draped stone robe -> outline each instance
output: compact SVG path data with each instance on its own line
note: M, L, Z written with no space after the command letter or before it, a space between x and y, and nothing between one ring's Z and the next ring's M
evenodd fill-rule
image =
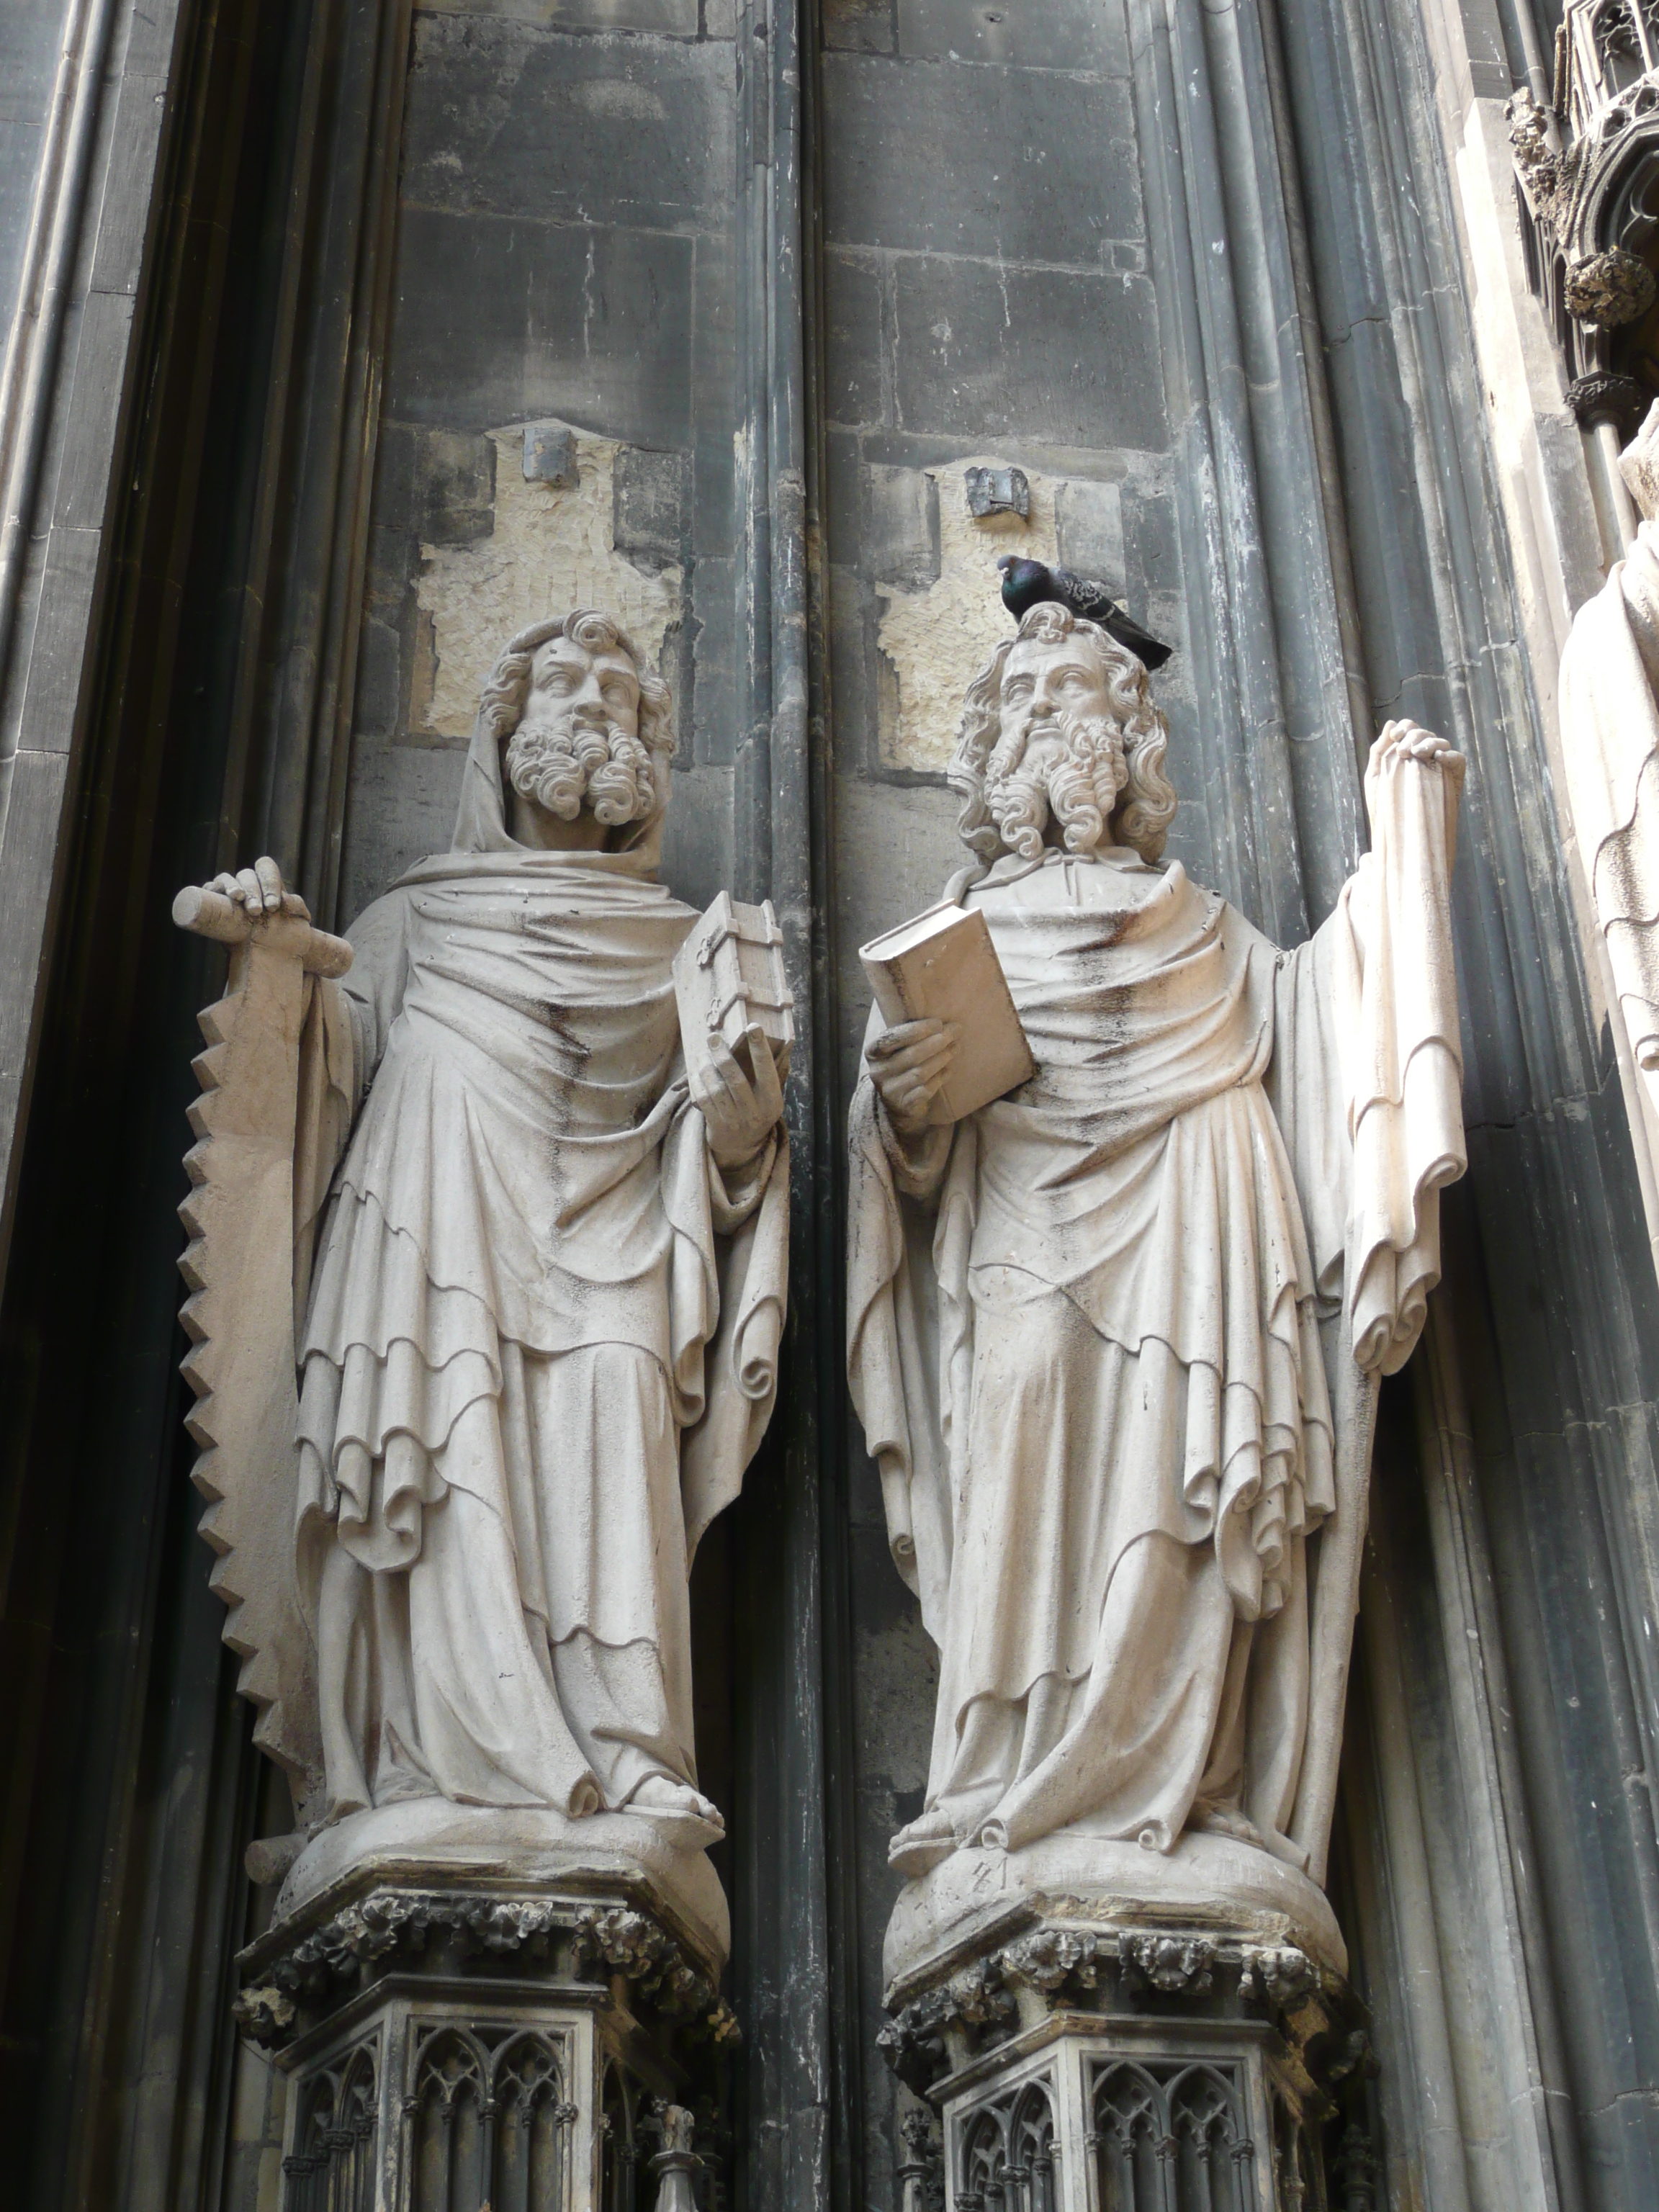
M1063 1826L1169 1849L1192 1820L1249 1827L1294 1864L1322 1857L1364 1510L1373 1376L1404 1362L1437 1271L1437 1189L1462 1169L1455 996L1444 921L1452 820L1434 779L1408 769L1386 778L1384 833L1323 930L1285 955L1222 900L1124 850L1002 862L959 896L985 915L1038 1068L1026 1086L954 1126L901 1135L865 1075L852 1108L848 1372L872 1451L880 1464L893 1553L941 1653L928 1799L965 1838L994 1818L1011 1850ZM1306 1804L1310 1730L1325 1741Z
M1626 559L1613 565L1603 588L1577 611L1559 672L1562 750L1573 823L1634 1062L1645 1082L1649 1103L1659 1112L1659 524L1644 520Z
M493 737L476 738L455 848L413 869L354 927L354 969L316 1006L301 1112L318 1187L353 1113L356 1120L323 1216L301 1347L299 1562L301 1596L318 1633L322 1731L331 1812L433 1794L481 1804L617 1808L653 1774L695 1782L686 1576L700 1531L736 1491L772 1405L787 1265L787 1155L778 1134L740 1176L720 1174L684 1080L670 962L696 917L654 880L655 841L623 854L532 853L506 837Z

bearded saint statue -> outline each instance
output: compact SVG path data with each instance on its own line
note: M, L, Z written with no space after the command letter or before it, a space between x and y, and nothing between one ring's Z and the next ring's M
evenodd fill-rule
M320 1826L416 1800L641 1816L699 1847L720 1832L720 1814L696 1786L687 1573L699 1534L736 1491L771 1410L785 1291L787 1185L778 1068L763 1048L750 1075L717 1039L695 1097L686 1081L671 962L698 917L656 879L673 748L668 692L607 616L582 611L514 635L483 685L451 850L416 863L351 928L355 959L341 982L318 980L305 1017L296 1147L298 1450L292 1539L299 1607L314 1644L316 1719L324 1773ZM295 909L270 861L210 886L258 916Z
M1312 941L1285 952L1162 853L1178 799L1164 771L1167 733L1138 659L1094 624L1048 602L1033 608L970 687L951 772L971 860L945 896L984 915L1037 1068L1022 1088L953 1124L934 1118L934 1097L962 1039L942 1022L872 1023L850 1120L849 1375L882 1480L892 1552L939 1652L939 1686L924 1810L892 1840L894 1865L919 1878L959 1852L1019 1854L1060 1835L1177 1855L1204 1830L1322 1881L1363 1528L1376 1378L1407 1358L1438 1272L1438 1190L1463 1170L1460 1051L1447 897L1463 763L1442 740L1406 723L1383 728L1364 778L1374 845Z

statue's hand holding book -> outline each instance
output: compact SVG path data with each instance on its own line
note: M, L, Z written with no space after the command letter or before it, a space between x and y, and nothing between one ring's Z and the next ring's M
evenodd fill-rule
M690 1089L708 1127L710 1149L718 1165L727 1170L743 1166L758 1153L783 1116L781 1080L787 1076L793 1036L793 1001L783 964L781 935L769 900L757 907L736 901L722 890L687 938L674 962L673 973Z
M947 901L863 945L860 955L878 1008L890 1026L867 1048L871 1078L896 1126L908 1131L959 1121L1028 1080L1036 1068L983 915Z

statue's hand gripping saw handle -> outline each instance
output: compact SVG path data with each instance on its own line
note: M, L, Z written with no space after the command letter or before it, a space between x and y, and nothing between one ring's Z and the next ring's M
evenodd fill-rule
M239 902L212 889L188 885L179 891L173 904L172 918L178 927L232 945L244 945L254 939L271 950L297 960L306 972L333 979L343 975L352 965L352 948L345 939L317 929L301 916L280 914L254 919Z

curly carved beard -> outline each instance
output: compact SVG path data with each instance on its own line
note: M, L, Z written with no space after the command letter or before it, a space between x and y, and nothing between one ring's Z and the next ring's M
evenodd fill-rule
M1000 741L988 764L982 795L1005 845L1027 860L1040 858L1050 815L1062 830L1067 851L1090 852L1102 842L1118 798L1127 781L1127 757L1119 725L1112 717L1062 710L1043 722L1029 722L1012 741ZM1058 735L1064 750L1056 752L1051 741Z
M553 728L522 722L508 741L504 764L507 777L514 790L565 820L575 820L586 799L600 822L611 828L648 817L656 810L659 796L650 751L636 736L615 724Z

